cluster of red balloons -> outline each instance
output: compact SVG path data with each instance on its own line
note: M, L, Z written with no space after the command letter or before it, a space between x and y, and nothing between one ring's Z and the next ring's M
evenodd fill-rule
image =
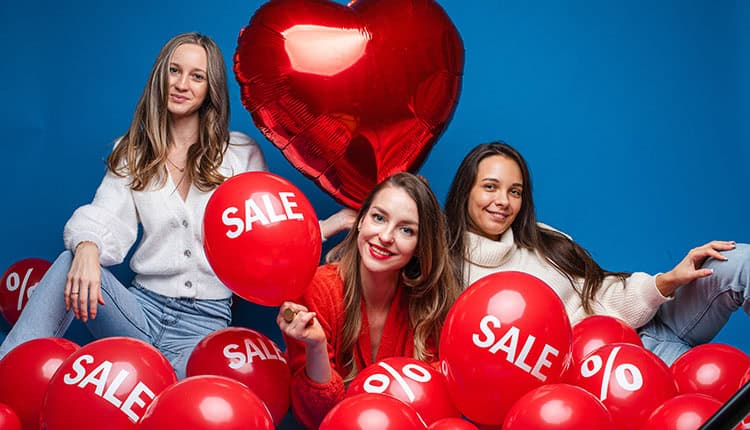
M275 343L259 332L242 328L228 328L209 335L196 347L188 363L188 377L178 383L173 367L162 354L151 345L136 339L121 337L102 338L81 347L63 338L44 338L28 341L11 350L0 362L0 429L41 428L51 430L84 430L106 428L115 430L146 429L182 430L186 428L217 429L273 429L286 414L289 406L289 371L284 354Z

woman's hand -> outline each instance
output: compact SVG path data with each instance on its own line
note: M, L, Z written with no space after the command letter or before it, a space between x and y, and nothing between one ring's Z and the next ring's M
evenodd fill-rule
M321 221L320 222L321 233L324 239L332 236L342 231L351 229L357 215L357 212L349 208L343 208L326 219Z
M735 249L736 245L735 241L713 241L704 245L694 248L688 252L687 256L670 271L656 276L656 285L660 292L665 296L671 296L678 288L695 280L712 274L714 270L707 268L701 268L708 258L714 258L721 261L727 260L727 258L719 252Z
M67 276L64 297L66 310L73 309L75 316L85 322L90 318L96 318L97 304L105 305L101 292L101 268L99 264L98 246L92 242L81 242L75 249L72 264Z
M305 306L291 302L284 302L280 308L276 320L281 331L288 336L306 343L308 347L325 346L327 341L325 333L322 327L315 317L317 315L313 312L309 312Z

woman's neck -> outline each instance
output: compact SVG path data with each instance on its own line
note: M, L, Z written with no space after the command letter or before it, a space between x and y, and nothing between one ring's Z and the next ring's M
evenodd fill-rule
M362 266L360 272L362 287L362 294L366 304L370 307L380 309L389 309L392 300L395 295L400 275L400 271L380 273L374 273L367 270Z
M186 117L172 118L171 129L170 127L172 142L177 149L187 150L192 144L197 143L199 131L199 117L197 113Z

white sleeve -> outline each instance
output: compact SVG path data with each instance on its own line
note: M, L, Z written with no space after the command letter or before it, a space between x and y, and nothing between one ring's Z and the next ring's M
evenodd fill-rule
M644 325L652 319L660 305L671 299L662 295L656 286L655 276L640 272L635 272L625 279L624 283L618 278L614 276L606 277L592 304L593 309L595 314L603 314L618 317L634 328L638 328Z
M117 176L108 169L100 185L92 202L77 209L66 223L63 236L66 249L73 251L78 244L84 241L94 242L99 247L100 263L104 266L109 266L121 263L137 238L138 224L137 213L129 184L129 178Z
M237 163L239 171L233 172L236 174L251 171L268 171L268 168L264 156L260 147L256 141L244 133L233 131L230 134L229 145L226 156L232 157L231 164Z

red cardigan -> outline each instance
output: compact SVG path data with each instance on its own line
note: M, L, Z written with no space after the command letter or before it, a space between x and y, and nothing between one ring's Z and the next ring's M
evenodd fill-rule
M316 312L316 316L326 334L332 377L327 383L320 384L308 378L305 368L305 343L285 336L292 379L291 384L291 403L293 414L301 424L310 429L317 429L325 416L344 396L345 389L342 377L349 373L344 367L340 355L342 330L344 321L343 280L338 273L337 264L330 264L319 267L301 302L311 311ZM401 295L402 289L398 287L387 317L376 358L371 357L370 329L364 309L365 305L362 300L362 325L354 353L357 369L361 370L373 363L389 357L397 356L414 357L414 341L408 318L408 310L406 298Z

